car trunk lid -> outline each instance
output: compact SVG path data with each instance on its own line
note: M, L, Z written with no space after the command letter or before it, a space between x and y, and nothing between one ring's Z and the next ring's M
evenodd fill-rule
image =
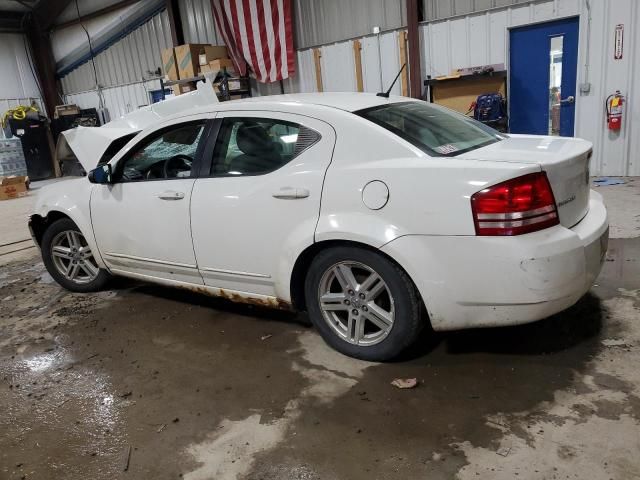
M505 139L482 148L462 154L457 158L465 158L477 160L496 161L531 164L538 164L547 175L553 191L558 210L560 222L563 226L570 228L579 222L588 212L590 186L589 185L589 160L591 156L592 144L585 140L563 137L532 136L522 135L510 135Z

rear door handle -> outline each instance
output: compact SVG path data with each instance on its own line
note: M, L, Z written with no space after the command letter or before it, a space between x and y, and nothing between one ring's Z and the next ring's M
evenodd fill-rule
M279 199L300 199L309 197L310 193L308 189L302 188L284 187L279 190L273 193L273 197Z
M186 195L182 192L172 191L166 191L159 194L158 193L158 198L164 200L179 200L183 199Z

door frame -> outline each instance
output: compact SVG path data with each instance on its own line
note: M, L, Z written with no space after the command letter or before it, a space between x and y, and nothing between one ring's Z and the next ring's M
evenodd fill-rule
M91 214L91 224L98 252L102 258L106 268L110 271L116 271L120 275L162 282L182 282L161 276L143 274L125 269L115 268L109 265L109 260L115 258L122 262L137 263L142 267L146 266L150 272L161 267L169 267L193 269L197 272L197 262L193 266L157 258L152 258L117 252L109 252L101 248L101 243L96 233L94 222L94 197L99 194L98 189L102 188L107 189L112 196L115 186L128 184L132 185L182 180L190 180L195 181L199 176L205 148L208 144L217 112L203 112L205 113L194 114L168 119L140 132L132 139L108 162L114 173L133 155L152 137L157 137L158 134L180 125L203 123L203 130L197 146L191 171L189 177L164 178L146 179L122 182L116 181L106 184L94 184L91 194L89 206ZM194 243L190 229L188 233L192 249ZM190 204L186 210L190 212Z
M507 71L507 92L511 92L511 67L510 63L511 57L511 45L510 41L511 35L511 30L519 28L532 26L577 18L578 28L578 37L576 83L576 87L574 119L574 126L573 137L575 137L577 129L579 99L582 97L579 94L579 88L581 81L581 66L583 33L582 20L582 15L579 13L560 16L549 19L539 20L521 24L507 26L505 34L506 55L506 59L505 63ZM510 130L511 114L511 100L508 96L507 100L508 120L508 130Z

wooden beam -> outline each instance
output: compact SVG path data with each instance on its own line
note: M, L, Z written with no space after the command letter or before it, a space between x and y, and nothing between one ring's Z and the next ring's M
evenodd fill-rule
M411 97L416 98L421 98L422 94L421 75L419 33L418 27L419 23L419 7L418 0L407 0L406 6L407 14L408 36L408 47L410 91Z
M315 73L316 73L316 86L318 92L323 92L322 70L321 63L321 55L322 57L321 49L317 48L314 51Z
M43 101L47 115L52 119L55 111L55 106L61 103L55 71L55 64L49 36L40 25L38 18L31 14L28 14L25 23L25 31L29 44L35 71L42 91Z
M407 63L407 32L403 31L400 31L398 36L400 57L400 68ZM409 96L409 80L408 69L404 68L401 75L401 96Z
M354 61L355 66L356 86L358 92L364 92L362 69L362 62L361 53L362 47L360 41L356 39L353 41Z
M184 44L184 37L182 25L181 14L178 0L166 0L166 8L168 15L170 25L173 47Z

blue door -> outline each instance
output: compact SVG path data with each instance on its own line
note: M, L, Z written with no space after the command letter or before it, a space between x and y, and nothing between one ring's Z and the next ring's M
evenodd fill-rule
M510 29L510 86L509 90L510 132L545 135L574 136L575 105L579 26L578 17Z

